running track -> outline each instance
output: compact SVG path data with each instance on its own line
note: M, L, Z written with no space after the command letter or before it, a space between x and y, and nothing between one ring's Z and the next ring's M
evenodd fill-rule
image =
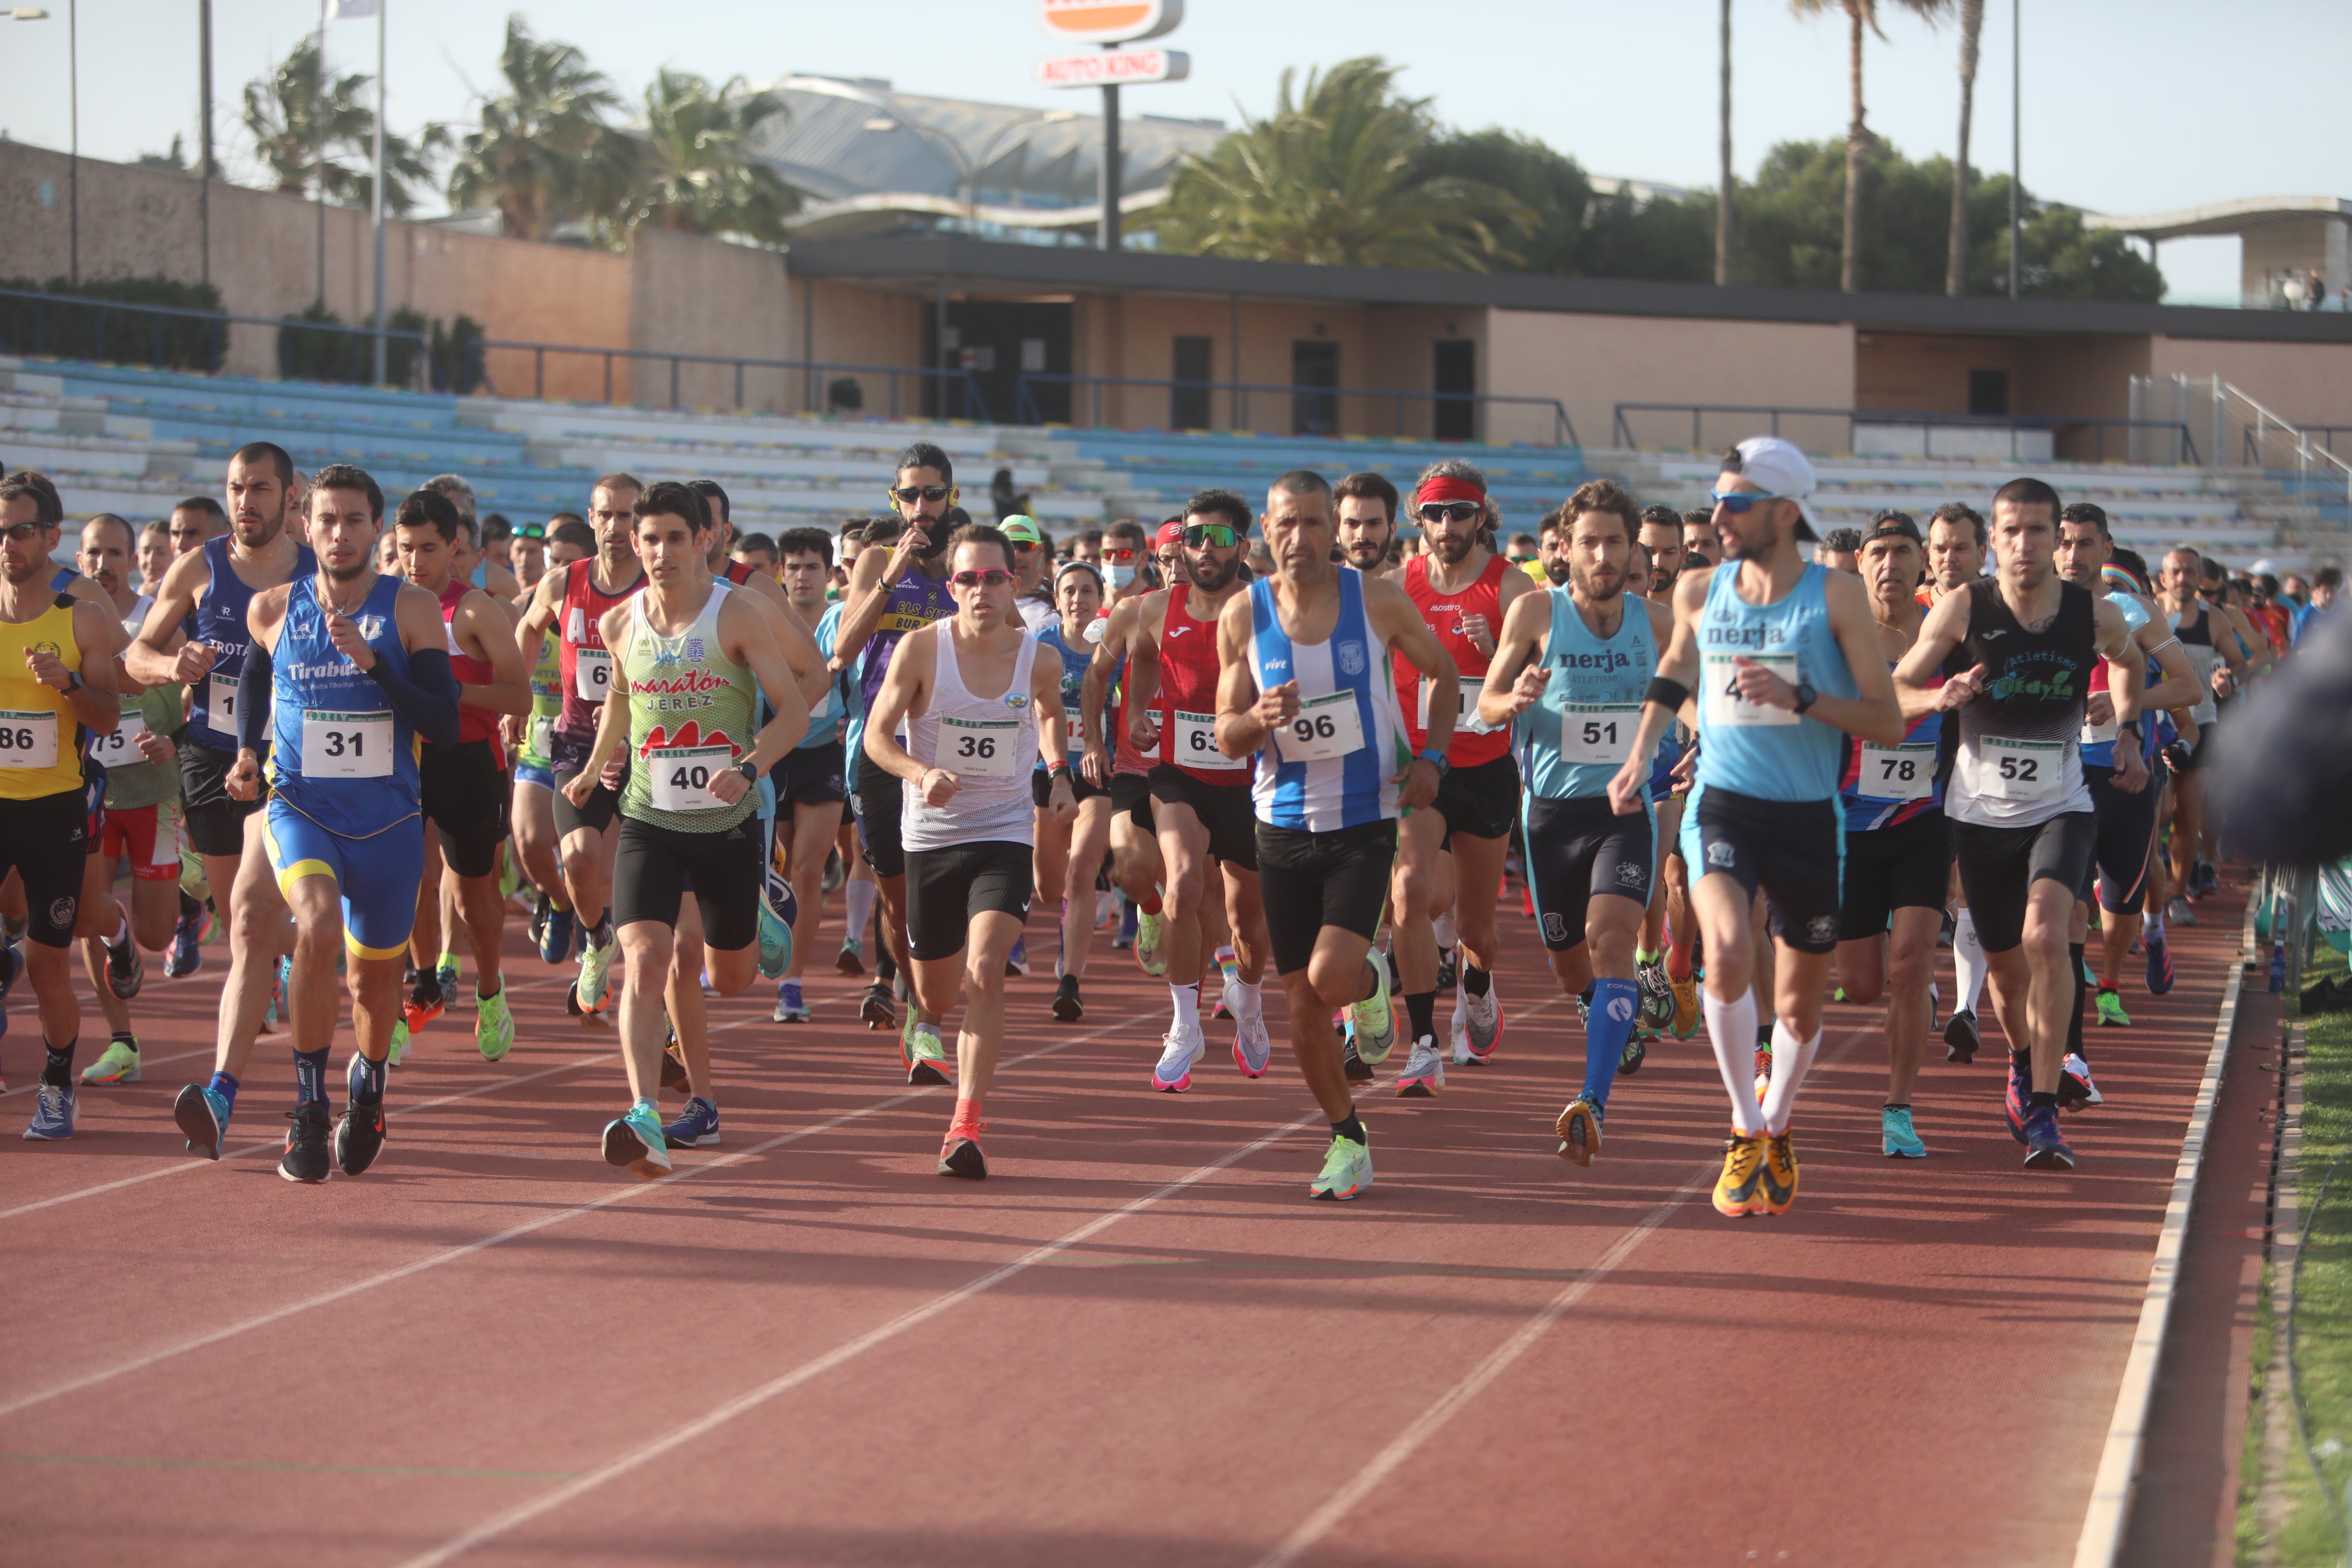
M983 1185L931 1174L949 1092L904 1087L891 1040L854 1026L854 982L812 975L814 1026L770 1025L765 999L713 1004L727 1141L646 1185L598 1162L597 1131L625 1100L610 1033L564 1017L558 972L512 959L519 1045L494 1068L473 1054L469 1012L436 1023L393 1079L390 1143L369 1175L304 1189L274 1171L292 1089L281 1036L262 1041L220 1164L183 1156L169 1102L207 1062L222 948L182 983L149 970L143 1084L83 1091L80 1137L46 1147L16 1139L37 1062L27 1006L0 1049L12 1083L0 1144L0 1538L19 1563L177 1564L645 1563L1065 1564L2063 1563L2071 1560L2240 921L2237 880L2175 939L2181 984L2168 999L2126 991L2136 1026L2091 1041L2106 1106L2068 1122L2083 1167L2071 1176L2025 1173L2000 1118L2000 1037L1967 1068L1932 1058L1916 1104L1929 1161L1878 1157L1883 1069L1874 1014L1836 1006L1796 1124L1805 1186L1788 1217L1723 1221L1706 1201L1726 1116L1704 1041L1664 1042L1615 1092L1603 1157L1588 1172L1555 1159L1549 1127L1581 1064L1572 1004L1554 1000L1529 926L1507 915L1502 988L1515 1020L1493 1066L1453 1069L1437 1101L1367 1100L1379 1184L1344 1206L1307 1200L1324 1136L1284 1049L1257 1083L1234 1072L1222 1024L1189 1095L1147 1091L1167 993L1098 942L1083 1023L1055 1025L1044 980L1017 981Z

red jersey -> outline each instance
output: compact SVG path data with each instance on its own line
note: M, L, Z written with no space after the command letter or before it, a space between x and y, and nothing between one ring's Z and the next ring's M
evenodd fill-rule
M1420 611L1424 624L1455 661L1462 679L1462 706L1447 756L1452 767L1484 765L1509 752L1510 732L1507 728L1487 734L1473 733L1467 726L1475 720L1477 697L1490 661L1459 628L1464 617L1479 615L1487 620L1490 637L1498 637L1503 620L1499 587L1511 563L1500 555L1494 556L1474 583L1462 592L1442 595L1429 584L1427 556L1409 557L1395 580ZM1402 653L1395 656L1394 666L1399 701L1412 750L1417 752L1426 745L1426 709L1423 699L1429 683Z
M454 629L454 619L467 594L479 591L462 580L451 579L437 594L453 677L461 685L489 685L494 679L494 669L488 660L461 653ZM504 755L498 715L488 709L460 704L459 743L488 740L496 765L504 768Z
M646 580L642 573L622 593L608 595L594 586L594 558L567 563L557 625L560 637L559 667L563 689L562 707L553 729L551 759L558 772L576 772L584 763L594 742L598 717L611 686L613 659L602 638L599 622L605 612L641 590Z
M1205 784L1237 786L1249 784L1255 775L1251 760L1228 758L1217 748L1213 735L1220 668L1215 618L1199 619L1190 615L1190 587L1171 590L1159 641L1160 679L1156 700L1160 737L1158 763L1176 766L1190 777Z

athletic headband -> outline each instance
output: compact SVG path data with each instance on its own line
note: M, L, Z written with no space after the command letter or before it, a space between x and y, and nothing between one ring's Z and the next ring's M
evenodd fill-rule
M1434 476L1423 482L1416 491L1413 505L1416 509L1423 504L1431 502L1468 501L1483 505L1487 500L1486 489L1474 480L1453 476Z
M1184 520L1179 518L1164 521L1157 531L1155 541L1156 545L1181 544L1185 527Z

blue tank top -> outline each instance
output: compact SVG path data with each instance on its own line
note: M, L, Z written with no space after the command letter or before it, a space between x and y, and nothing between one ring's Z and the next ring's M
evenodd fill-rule
M1259 691L1295 680L1301 705L1298 714L1275 733L1257 755L1252 798L1258 820L1279 828L1325 833L1397 816L1397 786L1392 781L1411 760L1391 661L1371 631L1363 607L1361 576L1354 568L1337 568L1340 605L1332 635L1321 645L1297 644L1281 626L1270 580L1260 579L1250 585L1253 635L1248 657Z
M1773 605L1748 605L1736 591L1740 567L1728 562L1712 573L1700 621L1702 746L1696 783L1757 799L1793 802L1826 801L1838 795L1847 737L1830 725L1781 710L1759 708L1737 699L1735 657L1753 658L1790 682L1810 684L1822 693L1848 698L1859 695L1854 678L1829 622L1825 594L1828 568L1808 563L1792 591Z
M846 716L850 706L847 694L852 684L850 672L845 670L831 677L823 705L812 713L810 727L796 749L813 749L834 743L838 722ZM835 652L842 613L842 605L836 602L826 606L812 636L821 658L829 660ZM856 742L858 726L854 725L845 739L853 750Z
M187 726L191 738L203 746L233 753L238 749L234 703L250 639L247 613L255 589L247 585L229 563L230 536L208 541L203 548L209 574L208 585L194 607L189 638L211 646L216 656L208 676L192 684ZM318 563L310 546L299 545L293 580L299 582L315 577Z
M1656 668L1658 653L1648 615L1632 595L1621 595L1622 621L1614 635L1604 640L1594 637L1566 588L1550 588L1550 624L1542 665L1550 674L1543 696L1515 721L1514 742L1527 791L1541 799L1592 798L1601 795L1622 765L1640 724L1644 694Z
M1083 752L1081 695L1085 675L1092 658L1092 644L1073 649L1065 639L1058 617L1035 635L1043 647L1060 657L1059 684L1067 732L1067 758L1075 768ZM1043 771L1046 764L1041 754L1034 771Z
M303 816L344 837L367 838L417 815L419 807L418 740L408 720L395 712L383 689L332 644L316 593L315 574L297 578L290 590L286 619L272 657L274 709L269 772L272 791ZM380 574L353 619L376 654L405 679L411 667L394 616L401 579Z
M73 565L60 565L53 575L50 587L53 592L65 592L72 582L82 574Z
M1945 784L1938 771L1945 714L1934 711L1922 718L1908 730L1900 747L1888 749L1847 736L1847 762L1840 793L1846 831L1858 832L1888 828L1941 808Z

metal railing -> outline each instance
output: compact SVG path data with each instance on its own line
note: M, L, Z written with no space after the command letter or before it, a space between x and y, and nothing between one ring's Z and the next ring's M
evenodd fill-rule
M229 328L241 325L267 328L277 331L343 337L349 346L349 382L373 381L373 340L414 346L412 380L420 380L430 357L426 338L416 331L289 318L264 317L37 291L0 289L0 300L29 303L29 321L21 334L11 331L11 318L26 314L0 304L0 353L106 361L110 344L119 356L144 348L153 366L216 374L226 360ZM201 353L191 353L187 331L172 331L177 322L201 323Z
M1782 418L1843 420L1846 425L1845 451L1854 450L1856 428L1866 425L1921 429L1923 457L1935 457L1933 432L1938 428L2006 431L2010 437L2010 458L2020 461L2017 437L2029 432L2057 432L2086 428L2095 431L2094 461L2106 461L2106 432L2112 428L2126 431L2126 445L2143 428L2176 433L2195 464L2196 448L2187 425L2179 421L2100 416L1987 416L1933 411L1910 411L1758 405L1730 405L1635 402L1614 405L1612 437L1621 447L1640 449L1628 415L1669 414L1690 418L1692 450L1706 449L1700 432L1707 416L1730 415L1767 419L1769 434L1780 436Z
M1048 424L1035 393L1039 386L1090 387L1093 427L1106 426L1105 389L1135 387L1158 390L1172 397L1179 392L1206 399L1220 392L1229 396L1230 430L1250 429L1249 410L1251 394L1266 394L1291 398L1294 415L1302 402L1328 409L1332 430L1297 432L1308 436L1339 436L1339 404L1349 397L1387 401L1392 404L1394 436L1407 436L1407 408L1419 405L1430 405L1433 431L1438 410L1457 409L1475 416L1478 410L1498 406L1532 408L1551 416L1549 445L1570 447L1581 446L1572 422L1559 399L1532 395L1444 393L1375 388L1090 375L1043 372L1020 374L1015 382L1015 423ZM1433 439L1476 439L1475 436Z
M2227 472L2242 516L2283 530L2281 542L2335 552L2346 549L2352 522L2352 465L2333 449L2332 437L2343 427L2305 428L2287 421L2238 387L2219 377L2134 376L2131 383L2132 409L2167 414L2208 431L2205 467Z
M480 338L469 344L470 366L479 385L495 395L503 395L491 379L486 359L487 351L531 353L533 398L545 399L549 355L568 356L601 361L603 402L614 402L614 361L667 364L667 408L687 407L682 396L682 373L687 366L716 366L732 371L733 406L738 412L745 407L746 371L797 372L808 382L802 397L803 412L818 413L816 378L831 372L856 377L886 377L888 418L901 417L900 378L913 378L919 386L935 384L941 407L928 416L988 421L992 416L972 372L961 369L886 365L800 359L778 359ZM944 406L952 391L960 411L950 414Z

